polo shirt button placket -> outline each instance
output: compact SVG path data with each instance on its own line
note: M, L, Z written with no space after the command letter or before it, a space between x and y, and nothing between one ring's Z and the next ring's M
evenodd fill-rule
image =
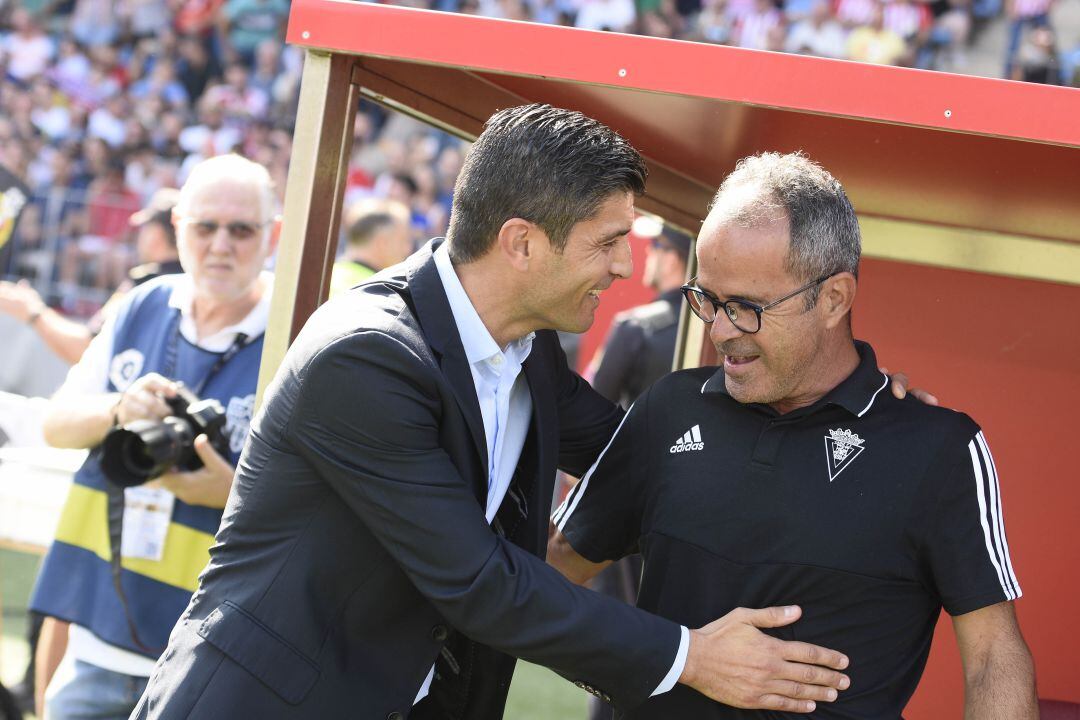
M439 624L433 627L431 631L431 638L435 641L441 643L445 642L449 635L448 629L445 625Z

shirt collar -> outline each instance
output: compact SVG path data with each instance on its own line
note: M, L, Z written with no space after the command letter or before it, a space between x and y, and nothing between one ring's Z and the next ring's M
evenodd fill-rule
M448 243L443 242L434 253L434 261L458 331L467 360L471 364L483 361L502 352L481 319L464 289L449 257ZM507 349L514 351L519 362L523 362L531 350L534 333L529 334L510 343Z
M859 356L859 362L855 370L838 385L815 403L802 411L808 413L830 404L842 407L854 415L861 417L869 411L878 395L888 384L888 377L878 369L875 353L869 344L856 340L854 343ZM718 393L728 395L722 366L706 381L701 390L702 394Z
M261 272L259 281L262 285L263 291L258 302L242 320L200 340L196 328L193 315L194 285L190 275L184 274L179 276L169 297L169 306L180 311L181 318L179 330L185 340L205 350L213 352L224 352L233 343L237 335L242 334L249 338L255 338L265 333L268 322L273 283L273 273Z

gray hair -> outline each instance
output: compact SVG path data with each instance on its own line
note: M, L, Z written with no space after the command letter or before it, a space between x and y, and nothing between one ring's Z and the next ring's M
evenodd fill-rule
M254 186L259 192L262 220L267 221L275 217L275 207L274 184L268 170L261 165L234 153L207 158L194 166L180 189L177 204L177 211L182 215L186 215L193 197L203 186L222 179L229 179Z
M857 278L861 251L860 229L855 212L840 183L826 170L800 153L783 154L768 152L742 159L722 183L713 201L710 214L717 215L721 223L733 223L746 227L760 227L786 216L790 224L790 245L786 262L787 269L792 276L805 282L837 272L849 272ZM807 309L816 303L820 286L806 292Z

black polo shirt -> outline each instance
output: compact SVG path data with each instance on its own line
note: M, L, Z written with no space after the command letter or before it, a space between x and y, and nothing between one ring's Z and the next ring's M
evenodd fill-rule
M604 453L552 518L578 553L595 563L640 551L646 558L638 606L693 628L702 626L735 608L800 604L805 614L796 624L769 632L777 637L807 641L844 652L850 659L851 687L834 703L819 703L814 718L898 718L921 677L941 606L954 616L1021 596L1006 543L995 467L981 429L965 414L893 397L869 345L857 343L861 363L848 378L814 405L781 415L766 405L740 404L726 393L722 369L706 368L677 372L661 380L636 402ZM782 718L784 713L738 710L712 702L685 686L679 685L626 715L630 718Z

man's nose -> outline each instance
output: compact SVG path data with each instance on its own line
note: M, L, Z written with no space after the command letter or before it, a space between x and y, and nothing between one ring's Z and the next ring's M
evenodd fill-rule
M716 316L709 328L709 336L714 345L719 345L729 340L734 339L744 334L741 330L736 327L730 320L722 307L717 312Z
M231 237L227 226L223 225L215 230L211 237L210 250L217 254L229 254L232 248Z
M615 276L623 279L627 279L631 277L633 273L633 259L630 244L628 239L624 237L616 246L613 252L610 273Z

